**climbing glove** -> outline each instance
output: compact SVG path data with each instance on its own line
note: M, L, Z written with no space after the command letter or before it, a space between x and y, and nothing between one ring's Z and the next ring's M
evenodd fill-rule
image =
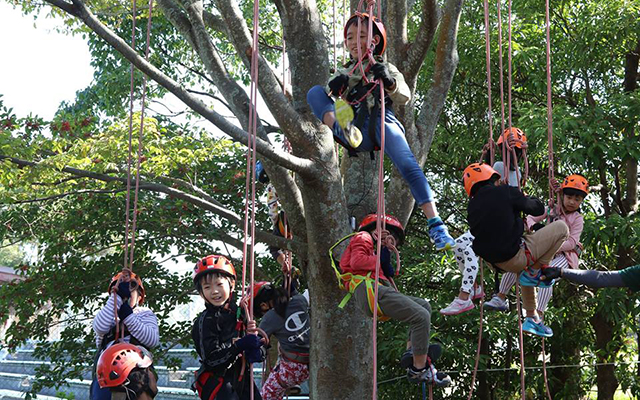
M392 77L388 68L385 64L381 63L377 63L371 67L371 71L373 75L376 80L380 79L383 81L384 87L388 89L394 86L396 82L394 78Z
M347 90L349 80L349 76L345 74L340 74L330 81L328 85L330 89L333 96L339 97L346 88Z

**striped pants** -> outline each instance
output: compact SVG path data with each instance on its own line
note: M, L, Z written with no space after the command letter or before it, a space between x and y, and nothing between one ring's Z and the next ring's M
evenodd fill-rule
M538 289L537 310L541 312L547 311L546 310L553 293L553 286L550 287ZM515 283L518 276L516 273L510 272L504 274L501 280L499 292L505 295L508 293ZM549 265L555 267L564 269L568 267L568 262L563 253L558 253L552 260Z

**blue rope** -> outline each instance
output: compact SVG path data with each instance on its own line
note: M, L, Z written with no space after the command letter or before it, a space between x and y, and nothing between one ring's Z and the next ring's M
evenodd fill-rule
M425 382L422 382L422 388L423 400L426 400L427 399L426 384Z

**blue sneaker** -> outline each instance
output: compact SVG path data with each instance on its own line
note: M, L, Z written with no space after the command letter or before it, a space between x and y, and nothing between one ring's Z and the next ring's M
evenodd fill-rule
M432 242L435 246L437 251L444 250L449 250L453 249L456 245L455 241L450 235L446 226L442 223L432 226L429 230L429 236Z
M521 286L525 286L545 288L551 287L554 284L555 280L548 281L546 280L541 280L540 278L542 275L541 270L536 270L533 276L529 271L525 270L520 273L519 282Z
M522 325L522 330L529 333L543 337L552 337L553 333L552 329L545 325L541 321L537 323L531 317L527 317Z

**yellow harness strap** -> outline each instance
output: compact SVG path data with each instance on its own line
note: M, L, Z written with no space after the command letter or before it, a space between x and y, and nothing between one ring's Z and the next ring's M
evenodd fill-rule
M344 308L352 296L356 289L361 283L365 282L367 293L367 299L370 311L373 312L375 301L375 289L374 287L375 279L371 278L371 271L366 276L349 273L342 273L337 266L333 253L334 248L347 239L358 233L351 233L338 241L329 249L329 253L332 265L337 277L340 289L348 291L348 292L339 304L338 308ZM380 321L386 321L390 317L386 317L378 303L377 312Z

